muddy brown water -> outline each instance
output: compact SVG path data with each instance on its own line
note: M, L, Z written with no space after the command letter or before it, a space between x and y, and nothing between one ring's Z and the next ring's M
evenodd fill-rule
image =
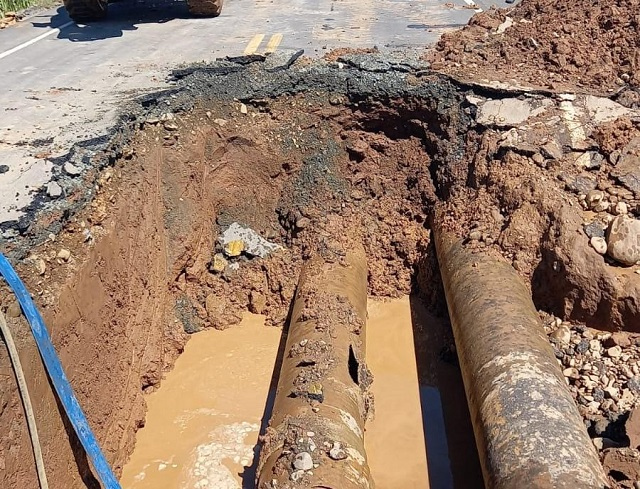
M281 334L280 328L265 327L263 316L245 314L241 325L223 331L209 330L194 334L159 390L149 396L146 426L138 432L134 453L123 471L122 482L124 488L135 489L245 489L254 487L254 453L271 382ZM443 325L431 317L418 299L405 297L390 301L369 300L367 334L367 359L374 376L375 416L367 425L365 440L372 473L378 489L482 487L464 396L456 366L444 363L438 357L444 335Z

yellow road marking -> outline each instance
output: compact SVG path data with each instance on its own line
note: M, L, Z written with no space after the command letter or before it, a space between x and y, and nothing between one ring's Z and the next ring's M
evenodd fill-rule
M244 55L249 55L254 54L262 42L265 36L264 34L256 34L249 42L247 46L244 51Z
M272 35L267 45L265 52L265 54L271 53L275 52L277 48L281 42L283 38L283 34L279 33L275 33L277 34Z

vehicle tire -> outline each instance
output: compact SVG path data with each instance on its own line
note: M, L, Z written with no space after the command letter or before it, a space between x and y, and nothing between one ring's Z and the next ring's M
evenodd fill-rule
M107 13L108 0L64 0L64 5L69 15L75 22L80 22L100 20L106 17Z
M223 4L223 0L187 0L188 7L191 14L196 16L211 17L215 17L219 16L222 10Z

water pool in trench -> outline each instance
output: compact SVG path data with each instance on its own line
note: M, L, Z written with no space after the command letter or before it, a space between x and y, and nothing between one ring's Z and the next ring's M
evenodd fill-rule
M135 450L122 475L122 486L127 489L253 489L255 473L253 462L259 432L269 392L282 330L264 326L264 317L247 313L240 325L221 331L211 329L194 334L159 389L148 397L148 410L145 427L138 432ZM428 385L434 377L432 346L439 344L418 331L430 330L428 322L433 320L417 300L406 297L389 301L369 300L367 330L367 362L374 376L375 416L366 426L365 442L376 489L482 487L473 469L465 474L463 484L454 479L455 460L450 461L447 428L440 391L436 385ZM451 365L443 381L455 381L455 367ZM455 404L460 400L461 384L454 395ZM414 341L414 329L420 337L419 341ZM466 428L449 422L457 430ZM458 441L468 445L468 437Z

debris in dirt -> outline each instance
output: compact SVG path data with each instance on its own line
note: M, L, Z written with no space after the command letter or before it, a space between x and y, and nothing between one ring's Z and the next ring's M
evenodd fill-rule
M558 177L566 183L567 189L575 193L580 194L586 194L590 191L596 189L597 185L596 180L591 177L586 176L582 175L573 176L569 176L562 174Z
M48 183L46 187L46 191L49 197L53 198L57 198L61 196L63 192L61 187L57 182L53 181Z
M607 244L606 240L602 237L595 236L590 239L590 243L591 245L595 250L597 252L601 255L605 255L607 252Z
M614 218L610 225L607 237L607 252L610 257L624 265L631 266L640 261L640 220L631 218L626 215L621 215Z
M228 265L228 262L221 253L214 254L211 266L211 270L215 272L220 273L224 272Z
M213 123L221 127L223 127L227 125L228 123L228 121L224 119L218 118L217 118L213 120Z
M529 101L512 98L507 98L498 100L489 100L482 104L478 111L476 119L478 123L489 126L508 127L513 127L523 123L531 116L532 108Z
M346 452L342 447L341 443L338 442L334 442L333 445L329 451L328 454L330 458L337 461L346 459L347 458L347 454Z
M351 53L338 57L337 61L341 62L364 71L381 73L389 71L391 68L391 64L384 55L376 54L367 54Z
M241 103L240 106L240 111L242 114L246 114L248 113L248 109L246 105L247 104Z
M0 174L3 174L8 172L9 171L9 167L8 166L3 164L4 165L0 165Z
M293 467L297 470L301 470L305 471L313 469L313 460L311 455L307 452L301 452L296 454L294 458L292 463Z
M227 256L232 257L236 257L240 256L245 249L245 243L241 240L234 240L227 242L224 246L224 252Z
M299 58L305 53L303 49L296 50L290 49L280 49L269 54L264 61L264 69L270 72L275 72L287 69Z
M611 333L598 331L579 325L570 325L570 340L565 343L566 337L559 338L556 332L559 328L554 329L555 321L547 322L545 326L564 375L569 381L569 387L583 416L592 438L608 438L621 446L627 446L621 423L626 419L626 414L640 402L640 389L634 389L634 379L640 371L640 348L632 341L639 336L621 332L616 333L615 340ZM604 440L605 449L609 447Z
M564 345L568 345L571 339L571 332L569 328L565 325L561 325L549 336L555 340Z
M611 172L612 176L617 178L624 187L640 196L640 137L632 140L623 148L617 160L615 167Z
M595 0L587 2L558 2L554 0L524 0L512 10L490 10L475 15L464 29L444 34L427 57L436 70L441 70L466 79L483 79L502 82L523 84L547 89L570 90L590 88L599 91L614 91L627 84L634 87L640 85L640 76L636 64L637 47L640 42L637 14L640 4L637 0ZM506 27L507 18L514 20L511 27Z
M547 158L555 160L560 160L564 155L563 151L561 147L557 141L549 141L540 147L540 151L541 155Z
M44 275L46 271L46 262L41 258L37 256L33 255L30 255L27 260L31 263L38 274L39 275Z
M629 415L625 424L625 432L629 442L631 448L640 449L640 406L632 410Z
M66 162L63 168L66 173L71 176L77 176L81 174L81 172L80 168L69 162Z
M172 122L165 122L164 121L163 126L167 131L176 131L179 129L178 125Z
M71 255L71 252L67 249L62 249L58 252L57 257L57 258L62 260L65 262L66 262L70 259Z
M270 254L283 248L282 247L265 239L252 229L241 225L234 221L220 236L218 240L225 250L225 253L229 256L238 256L243 252L248 255L261 258L265 258Z
M12 318L17 318L21 316L22 312L21 307L18 301L12 301L7 308L6 313L7 317Z

